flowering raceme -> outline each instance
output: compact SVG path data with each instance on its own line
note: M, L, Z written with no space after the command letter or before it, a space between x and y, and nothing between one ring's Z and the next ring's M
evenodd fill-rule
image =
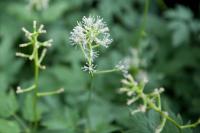
M161 104L161 93L165 92L164 91L164 88L154 89L154 91L149 93L145 93L144 90L145 86L147 82L147 80L145 77L142 81L138 82L135 80L131 74L127 74L125 78L121 81L123 85L123 86L119 91L120 93L124 93L128 96L127 105L129 106L131 115L134 115L141 112L142 113L144 113L150 110L153 110L160 114L160 124L155 128L155 132L153 133L161 133L163 130L166 124L166 121L168 121L175 125L179 130L181 133L182 131L180 130L188 128L195 127L200 124L200 118L197 122L190 124L182 125L177 122L172 118L171 117L168 112L164 111ZM134 105L132 104L138 105L136 108L132 109L131 105Z
M91 16L87 17L84 16L81 22L77 22L77 26L75 26L73 30L70 34L70 39L72 43L72 45L79 45L86 60L86 64L83 68L82 67L83 71L87 71L91 74L96 71L95 69L96 65L94 65L94 61L98 56L99 55L97 50L96 49L97 47L102 46L106 48L112 43L112 39L110 38L109 29L103 19L98 16L96 17Z

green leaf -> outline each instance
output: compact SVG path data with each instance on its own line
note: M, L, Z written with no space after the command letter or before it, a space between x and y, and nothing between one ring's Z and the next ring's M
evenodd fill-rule
M8 120L0 119L0 132L3 133L21 133L21 131L19 126L16 122Z
M18 105L15 95L13 91L11 91L8 95L4 93L0 93L0 116L3 117L7 118L8 117L12 116L18 109Z
M43 15L43 19L46 21L54 21L58 19L64 12L69 7L67 3L63 1L58 1L60 2L57 2L53 4L52 4L45 10L44 11L42 15Z
M49 115L48 113L46 118L45 116L42 120L42 125L46 127L47 130L52 131L64 131L70 133L77 133L78 119L78 114L77 110L69 108L63 108L60 110L54 110L54 111L49 113Z
M107 133L112 132L118 129L117 126L116 126L111 123L114 119L114 115L111 113L109 112L112 112L112 104L108 102L104 99L101 98L97 95L93 94L93 98L92 99L93 103L89 105L89 113L90 125L92 132L99 133ZM100 107L102 108L99 108Z
M13 17L19 20L28 21L32 21L34 19L38 18L37 14L34 12L28 9L28 4L27 6L19 3L13 3L9 5L7 9L8 13Z
M172 42L174 46L178 46L182 44L188 43L190 38L188 37L190 37L190 33L189 28L185 23L177 21L174 21L170 23L169 26L169 30L170 28L173 32L172 37Z
M29 121L33 122L35 121L35 117L34 112L33 103L34 97L32 95L28 94L28 96L27 94L24 102L24 105L22 111L24 119L25 119ZM40 120L41 119L41 115L42 111L40 107L39 107L37 103L37 120Z
M193 16L192 11L187 8L183 6L177 6L175 10L168 10L165 14L166 17L173 19L187 20L191 20Z
M156 128L160 125L161 119L160 114L152 110L151 110L146 113L148 114L140 113L129 117L132 117L132 125L131 129L126 132L127 133L154 133ZM162 132L163 133L179 133L179 131L176 126L171 123L172 122L167 121ZM176 116L172 113L170 113L170 117L172 117L177 123L182 124L184 124L183 123L182 119L180 115ZM183 133L192 133L191 129L185 129L184 128Z

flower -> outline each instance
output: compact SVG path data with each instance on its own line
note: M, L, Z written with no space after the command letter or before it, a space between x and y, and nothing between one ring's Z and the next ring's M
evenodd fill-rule
M108 47L108 45L112 43L112 39L110 38L109 29L106 24L107 23L103 22L103 19L98 16L96 17L91 16L87 17L84 16L82 19L82 21L77 23L78 24L73 30L70 34L70 39L73 45L75 44L79 44L84 46L84 48L87 48L86 45L88 46L89 44L93 45L93 43L96 44L106 47Z
M103 46L107 48L109 45L110 44L112 43L112 39L110 39L110 34L106 33L105 33L102 39L96 38L95 41L96 43Z
M84 47L84 49L87 43L85 31L85 30L78 22L78 24L73 30L70 34L70 36L71 34L70 39L72 43L72 45L78 44L82 44Z
M131 60L131 59L127 57L127 58L124 59L120 61L119 62L115 67L121 71L122 71L122 72L125 78L128 74L128 69L130 68Z
M91 57L91 60L93 63L94 59L95 59L99 56L98 51L94 51L93 49L91 50L90 50L89 54L91 55L87 55Z
M97 67L93 64L89 65L87 62L86 65L85 64L82 68L83 71L87 71L91 74L96 71L95 68Z

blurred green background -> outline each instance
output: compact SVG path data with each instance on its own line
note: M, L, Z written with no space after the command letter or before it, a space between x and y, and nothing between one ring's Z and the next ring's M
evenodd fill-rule
M45 71L41 71L39 80L40 90L45 91L53 90L62 87L66 88L64 94L46 97L40 99L39 106L41 113L39 132L47 133L84 133L85 126L87 121L85 115L87 110L86 106L88 93L89 77L87 73L81 71L81 67L84 63L84 59L79 50L74 48L70 45L69 36L70 32L77 23L83 16L98 15L102 17L110 29L111 35L114 41L108 49L100 49L100 56L97 60L98 69L108 69L113 67L122 59L128 56L132 59L130 71L134 76L142 73L147 75L149 80L146 90L150 91L158 87L164 87L166 91L163 95L162 103L165 109L172 112L174 118L185 123L189 120L194 121L199 118L200 114L200 21L199 17L200 13L199 2L195 0L186 3L178 1L173 1L150 0L147 6L147 0L48 0L9 0L0 0L0 133L18 133L23 132L23 128L16 117L17 116L29 126L32 121L32 101L27 93L17 95L14 93L18 85L26 87L33 83L33 67L30 61L19 58L15 56L16 51L21 51L18 46L21 43L27 42L21 29L23 26L30 30L32 29L32 21L36 20L40 23L45 25L47 33L39 39L44 40L52 38L54 40L53 45L48 51L45 61L47 68ZM147 114L141 114L134 116L129 116L129 111L126 106L126 97L117 93L118 89L121 86L120 81L123 77L120 73L111 74L96 76L94 79L92 101L89 108L89 116L91 123L92 133L152 133L159 122L159 118L157 114L151 111ZM168 122L162 133L178 133L178 130ZM200 128L196 128L193 132L200 133ZM186 130L185 133L190 133L192 130ZM24 52L29 52L29 49L25 49ZM176 114L180 114L183 120L178 116Z

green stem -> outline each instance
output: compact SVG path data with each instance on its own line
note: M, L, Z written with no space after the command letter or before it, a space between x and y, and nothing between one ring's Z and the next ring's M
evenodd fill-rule
M162 106L161 105L161 99L159 94L157 98L158 100L158 107L161 111Z
M169 121L177 127L180 133L182 133L182 130L181 129L189 128L193 128L200 124L200 119L196 122L192 124L182 125L181 125L178 123L166 113L167 112L162 111L161 106L161 100L160 95L157 96L158 100L157 98L158 102L157 100L158 103L158 106L155 105L149 97L151 95L146 96L143 92L144 91L140 92L142 91L136 91L137 95L141 97L144 103L144 105L148 104L149 107L159 113L163 118L162 122L160 126L160 130L161 129L164 127L166 119L167 120Z
M23 128L25 132L26 133L30 133L30 130L25 123L20 117L15 114L13 114L13 117L17 120L15 121L19 121L18 122Z
M97 45L92 46L92 48L96 48L100 46L99 44L95 44Z
M89 113L90 106L92 97L92 85L93 77L91 74L90 79L91 77L90 82L88 93L87 107L87 119L88 129L87 127L86 133L91 133L91 123Z
M89 61L88 59L89 65L90 67L92 64L92 57L90 52L89 57ZM89 51L92 51L92 45L93 44L89 43Z
M16 92L18 93L22 93L31 91L35 89L35 85L33 85L25 89L21 89L20 86Z
M38 49L36 45L37 45L35 40L34 45L35 52L34 55L34 67L35 69L34 73L35 87L34 95L33 104L34 118L34 123L35 121L34 126L34 130L37 131L38 124L37 120L38 122L37 115L37 109L38 95L37 97L38 89L38 79L39 73L38 60L39 62L38 53ZM35 39L36 41L36 36Z
M86 59L87 61L88 59L88 58L86 54L82 45L80 43L79 45L83 54Z
M152 109L159 113L160 113L161 116L165 118L176 126L179 130L179 132L181 132L181 128L179 124L174 120L170 117L164 112L162 110L155 106L154 102L153 104L148 98L148 103Z
M150 103L150 105L153 109L159 113L168 120L176 126L179 130L179 132L182 132L181 129L189 128L193 128L200 124L200 121L199 120L196 122L192 124L182 125L179 124L169 116L167 115L153 104L154 103Z
M38 93L37 94L38 97L47 96L58 94L63 92L64 90L62 87L61 89L53 91L46 92L42 92Z
M156 129L156 133L160 133L163 129L165 125L166 121L166 118L164 116L161 121L161 123Z
M142 38L144 33L145 33L146 24L148 11L149 9L149 0L146 0L145 3L145 5L143 13L142 23L139 30L138 36L136 40L136 45L139 45L139 43L141 39Z
M93 73L95 74L102 74L114 72L121 71L118 69L112 69L108 70L98 70Z
M181 129L189 128L193 128L200 124L200 120L198 120L198 121L192 124L183 125L182 124Z

